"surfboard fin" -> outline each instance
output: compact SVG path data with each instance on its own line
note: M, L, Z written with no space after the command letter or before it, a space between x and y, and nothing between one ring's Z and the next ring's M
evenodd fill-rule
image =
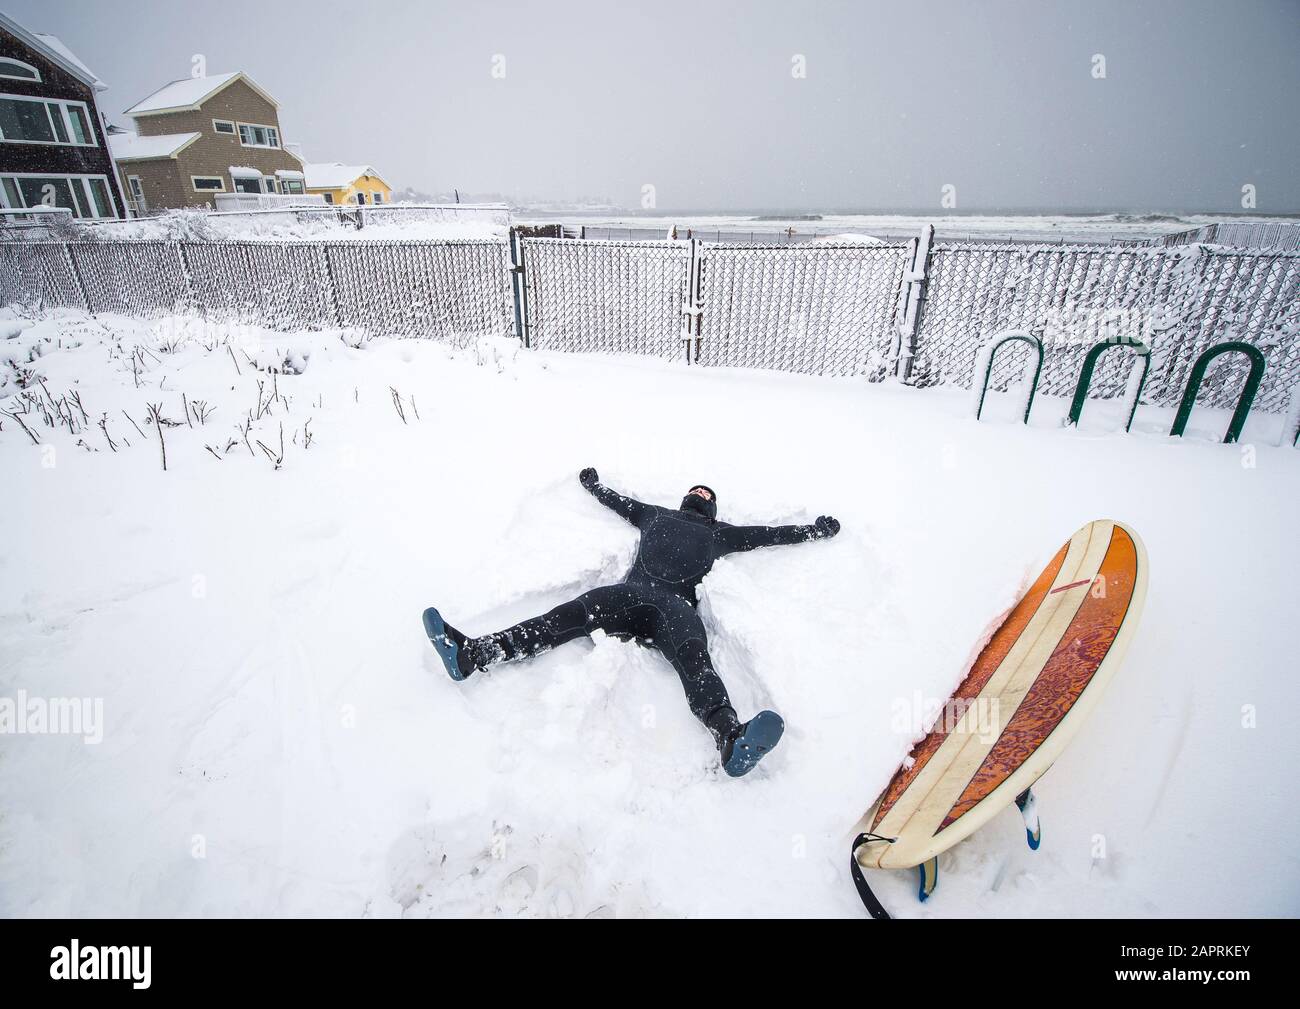
M919 878L918 899L923 902L927 900L937 886L938 878L938 856L935 856L918 866Z
M1028 846L1032 850L1037 850L1041 842L1041 824L1037 809L1036 797L1032 794L1032 788L1027 788L1021 794L1017 796L1015 801L1024 821Z

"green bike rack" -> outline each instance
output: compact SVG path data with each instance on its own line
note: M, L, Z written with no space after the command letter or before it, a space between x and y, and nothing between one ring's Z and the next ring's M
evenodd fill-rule
M1221 355L1235 352L1244 353L1251 362L1249 373L1222 443L1235 443L1239 438L1247 416L1261 382L1266 363L1263 353L1256 347L1240 341L1232 341L1217 345L1207 350L1196 359L1170 432L1171 436L1182 436L1195 403L1195 399L1210 363Z
M994 360L1001 347L1010 342L1023 342L1029 345L1037 355L1037 361L1025 409L1024 420L1027 424L1043 366L1043 346L1040 340L1025 330L1009 330L998 334L991 338L995 341L989 354L984 372L976 413L976 420L980 419Z
M1085 357L1079 380L1068 416L1067 425L1078 425L1085 403L1087 394L1097 362L1107 350L1118 347L1132 347L1142 362L1142 370L1132 405L1124 430L1128 432L1131 428L1140 396L1150 368L1150 348L1137 338L1121 337L1113 337L1102 341L1093 346Z

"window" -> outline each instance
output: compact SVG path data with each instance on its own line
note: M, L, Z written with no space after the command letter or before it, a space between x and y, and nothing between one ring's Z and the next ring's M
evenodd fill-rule
M17 180L25 207L32 207L40 205L61 207L74 210L77 217L86 216L82 209L73 200L74 191L68 179L59 177L28 177Z
M46 106L50 121L53 127L55 136L58 142L63 144L69 143L69 134L59 106L55 103L46 103Z
M144 195L142 182L139 176L131 175L127 177L130 196L134 210L137 214L142 215L147 212L147 202Z
M68 104L66 108L72 135L75 143L86 145L94 145L93 134L88 123L85 110L81 106Z
M224 192L224 179L219 176L214 177L200 176L191 176L192 185L194 190L199 192L214 191Z
M326 204L334 204L334 198L332 193L327 192L322 194Z
M241 144L249 146L279 148L278 130L274 127L259 125L239 123L238 127Z
M86 181L98 217L115 217L112 207L112 203L106 181L99 178L93 178Z
M372 203L377 205L384 203L384 195L380 192L377 191L373 193L372 199Z
M41 82L41 76L35 67L12 58L4 57L0 59L0 78L5 78Z
M362 205L366 204L366 193L359 191L355 195L355 201L358 205Z
M0 141L11 143L34 143L81 146L96 146L87 107L79 102L47 100L0 94Z
M303 182L300 180L290 180L286 179L281 181L281 189L285 194L303 194Z
M256 194L261 193L261 182L260 178L248 177L236 177L233 179L235 192Z
M111 218L116 216L106 176L58 175L44 175L12 173L0 177L0 203L11 209L22 209L40 206L59 207L71 210L74 216L85 218Z
M47 106L42 102L8 99L0 99L0 133L6 141L23 141L52 143L56 142Z
M234 135L236 132L234 123L230 121L220 120L212 119L214 131L219 134Z
M276 180L272 177L269 176L264 178L265 192L270 194L274 194L277 192L276 185Z

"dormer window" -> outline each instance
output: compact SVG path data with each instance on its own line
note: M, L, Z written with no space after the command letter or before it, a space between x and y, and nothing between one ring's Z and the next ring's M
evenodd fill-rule
M0 78L40 82L42 78L38 70L34 67L21 61L7 57L0 57Z

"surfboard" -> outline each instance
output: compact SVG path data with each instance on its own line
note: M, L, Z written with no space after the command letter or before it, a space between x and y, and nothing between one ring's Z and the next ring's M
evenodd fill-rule
M928 734L916 746L859 825L860 834L854 848L855 864L864 868L924 867L922 895L933 885L934 859L1016 801L1051 765L1090 714L1123 658L1143 610L1147 585L1147 555L1139 536L1123 523L1101 519L1082 527L1065 543L988 640Z

